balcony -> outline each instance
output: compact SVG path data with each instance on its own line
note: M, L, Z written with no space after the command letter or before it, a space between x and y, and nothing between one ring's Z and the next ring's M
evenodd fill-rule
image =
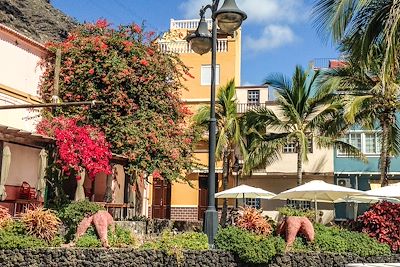
M183 20L177 20L171 19L170 22L170 30L182 29L191 30L196 30L198 26L199 22L199 19ZM207 25L208 23L208 28L211 29L212 27L212 20L210 19L206 19Z
M237 106L237 113L241 114L242 113L246 113L248 111L254 110L260 108L265 108L267 107L267 103L259 103L255 104L245 103L238 103Z
M190 46L190 44L185 40L180 40L178 41L159 41L159 46L161 50L161 51L181 54L188 53L194 53ZM226 39L218 39L217 42L217 52L228 52L228 40Z

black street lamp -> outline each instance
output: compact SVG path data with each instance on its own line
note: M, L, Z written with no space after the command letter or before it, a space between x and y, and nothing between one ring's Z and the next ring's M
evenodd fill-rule
M216 69L217 35L217 22L221 31L227 33L231 33L238 29L247 17L247 15L237 7L235 0L225 0L221 8L218 10L220 0L213 0L211 4L202 7L200 11L200 16L201 18L198 27L194 33L191 34L186 38L194 52L201 55L211 51L212 55L211 66L211 95L210 112L209 135L209 151L208 174L208 206L204 216L204 232L207 234L210 247L213 247L214 243L214 238L217 231L218 221L218 214L215 208L215 157L216 135L215 101ZM208 30L208 26L204 17L205 13L207 9L210 9L212 13L212 34Z
M236 173L236 177L235 186L238 186L239 184L239 173L242 169L243 168L243 164L239 163L239 160L237 156L235 156L235 161L232 167L232 172ZM238 205L238 199L236 199L235 202L235 206L237 209Z

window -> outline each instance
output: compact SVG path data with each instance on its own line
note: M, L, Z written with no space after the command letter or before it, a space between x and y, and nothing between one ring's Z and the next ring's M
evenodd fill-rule
M296 143L287 143L283 148L283 153L297 153ZM313 153L313 139L314 138L310 137L308 139L308 153Z
M256 209L260 209L261 207L261 202L259 198L246 198L245 201L247 206L248 206L252 207Z
M286 144L283 148L283 153L296 153L297 149L296 148L296 144L294 143L290 143Z
M202 65L201 68L201 85L211 85L211 65ZM219 85L220 77L220 66L218 65L216 65L216 85Z
M345 135L343 139L343 141L352 145L357 148L363 153L367 155L376 155L380 153L380 140L379 133L377 132L372 131L368 132L351 132ZM345 153L344 151L340 150L338 150L338 155L344 155Z
M286 202L286 206L293 208L300 209L310 209L311 207L311 201L307 201L291 200L288 199Z
M247 93L247 103L253 105L258 105L260 102L260 90L248 90Z

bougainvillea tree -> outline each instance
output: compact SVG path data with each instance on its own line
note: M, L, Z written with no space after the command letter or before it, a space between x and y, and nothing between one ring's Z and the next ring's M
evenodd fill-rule
M189 111L180 100L180 92L183 88L181 81L190 77L188 70L175 54L160 52L153 32L145 32L142 27L135 24L128 26L121 26L117 29L110 28L106 20L100 20L93 24L86 24L73 31L65 41L60 43L48 43L48 49L54 52L60 47L62 51L62 61L60 73L59 96L62 101L105 101L104 105L93 107L87 106L53 110L55 116L80 116L82 123L100 128L104 132L113 152L124 155L129 158L128 172L133 173L138 171L171 180L184 178L185 171L192 166L195 131L186 124ZM53 83L55 55L51 54L43 62L44 73L40 89L41 96L45 101L50 102L53 94Z
M78 174L81 167L85 169L88 174L89 178L94 179L97 174L102 173L110 174L111 172L110 161L112 154L110 150L110 146L106 140L104 135L98 128L86 125L82 126L78 126L78 119L74 118L57 117L52 119L43 119L37 126L37 132L43 135L55 138L58 157L54 164L67 176L72 173ZM75 176L79 181L80 177Z

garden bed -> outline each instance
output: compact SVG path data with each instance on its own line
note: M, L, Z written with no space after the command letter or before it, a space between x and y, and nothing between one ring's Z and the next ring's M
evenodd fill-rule
M0 265L4 267L35 266L141 266L178 266L177 258L161 251L147 250L147 251L131 249L85 249L42 248L38 249L30 249L0 250ZM400 262L400 255L381 256L369 257L361 257L349 254L345 255L339 255L324 253L291 253L274 257L270 263L258 266L285 267L304 266L313 267L328 266L344 266L348 263L359 263L366 262L370 263L385 262ZM184 253L184 257L181 261L181 266L215 266L234 267L257 266L253 265L243 264L230 253L216 250L209 250L207 251L189 251Z

